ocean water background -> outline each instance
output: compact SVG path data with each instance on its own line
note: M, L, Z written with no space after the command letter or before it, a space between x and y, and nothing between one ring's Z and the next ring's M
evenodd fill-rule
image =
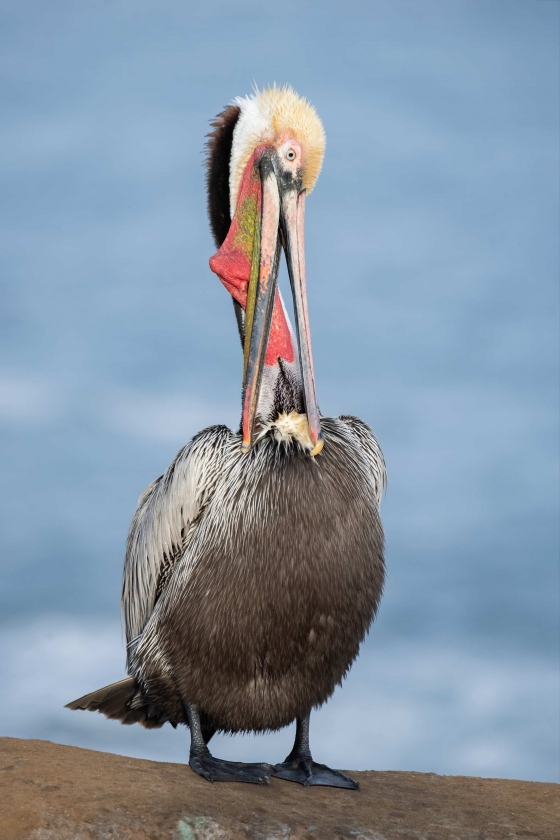
M1 138L0 365L0 653L2 661L1 734L37 738L163 760L186 761L188 736L168 726L152 733L61 708L65 702L124 675L124 649L118 617L124 541L138 495L197 430L214 423L238 424L241 360L231 303L207 262L214 250L206 219L202 149L209 121L233 97L274 81L290 83L314 103L325 124L328 142L324 170L307 206L306 226L309 297L318 393L323 414L356 413L373 426L388 460L389 488L382 509L387 538L388 580L378 619L346 683L312 719L316 759L341 767L398 769L559 781L559 542L558 407L559 323L559 3L554 0L371 0L367 2L193 3L168 0L3 1L0 5ZM242 760L281 760L291 747L292 730L267 735L216 739L215 754Z

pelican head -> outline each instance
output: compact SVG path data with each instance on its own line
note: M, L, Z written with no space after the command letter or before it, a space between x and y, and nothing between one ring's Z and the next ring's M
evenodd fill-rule
M304 251L304 216L305 196L313 189L321 168L325 147L324 128L313 107L290 88L274 86L237 100L216 119L209 143L208 180L210 219L219 250L210 260L210 267L219 277L243 312L240 322L244 353L242 420L243 447L246 452L254 443L254 428L263 376L270 380L272 373L283 365L294 365L300 382L312 453L319 454L323 444L315 390L307 305ZM277 285L280 251L284 248L293 297L297 339L296 344Z

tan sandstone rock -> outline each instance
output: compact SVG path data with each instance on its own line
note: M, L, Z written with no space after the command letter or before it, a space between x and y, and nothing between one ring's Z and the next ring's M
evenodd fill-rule
M361 785L359 792L326 788L307 788L272 778L270 786L210 783L196 776L188 766L140 760L40 741L0 738L0 840L183 840L248 840L335 840L487 840L560 840L560 785L506 780L442 776L409 772L351 772Z

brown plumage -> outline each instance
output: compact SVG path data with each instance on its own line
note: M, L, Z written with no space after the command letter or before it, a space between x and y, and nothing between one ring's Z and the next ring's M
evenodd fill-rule
M138 693L136 681L133 677L129 677L90 693L66 705L66 709L98 711L110 719L118 720L122 723L128 725L139 723L147 728L160 728L167 719L162 717L161 713L151 703L147 703L141 698L137 709L134 704L135 697L138 697Z
M207 135L207 177L207 196L209 221L216 246L220 247L226 238L231 222L229 202L229 171L233 134L240 112L240 107L231 104L211 122L213 130Z
M128 669L135 675L70 703L68 708L97 710L124 723L138 722L149 728L187 722L180 698L187 696L203 711L206 727L232 732L278 729L311 708L321 705L345 676L374 617L381 596L384 576L383 535L376 503L384 478L381 472L374 480L370 460L383 467L376 441L368 427L356 418L322 419L326 445L320 459L311 459L299 446L277 446L272 429L248 455L240 454L240 436L223 427L210 427L192 441L203 453L201 460L211 459L217 482L182 557L196 556L195 570L187 576L178 562L170 578L166 562L159 569L170 580L159 599L160 579L156 583L156 606L139 640L131 645ZM164 476L154 483L155 488L171 488L181 453Z
M186 553L196 557L196 565L190 577L183 576L179 565L132 655L131 664L146 694L174 722L185 722L181 699L186 696L201 709L218 729L232 732L281 728L309 709L324 703L344 677L375 614L383 586L383 538L367 460L344 420L324 420L325 448L320 459L313 460L298 447L279 448L271 432L247 457L240 453L239 436L219 427L201 433L219 466L220 478Z

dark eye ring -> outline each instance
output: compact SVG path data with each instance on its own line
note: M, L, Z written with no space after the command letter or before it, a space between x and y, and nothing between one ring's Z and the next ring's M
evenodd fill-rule
M291 161L295 160L296 156L296 154L294 150L290 148L286 153L286 158L290 161Z

